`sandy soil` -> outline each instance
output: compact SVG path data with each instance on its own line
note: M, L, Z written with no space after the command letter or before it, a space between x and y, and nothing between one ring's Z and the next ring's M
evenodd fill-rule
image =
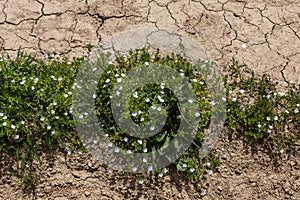
M252 67L258 74L267 73L284 85L288 82L300 82L300 1L296 0L162 0L153 1L139 0L22 0L18 1L10 0L0 0L0 51L14 53L20 46L29 52L43 54L55 52L61 55L80 56L87 54L84 46L88 43L96 44L115 33L136 27L155 26L159 29L167 28L186 34L205 47L206 51L218 62L221 72L233 56ZM35 195L36 199L53 199L57 200L72 199L225 199L300 199L300 172L299 151L284 153L277 162L272 161L263 151L251 148L238 139L224 134L216 148L221 153L221 167L205 180L206 195L202 196L190 185L184 185L178 174L170 172L164 181L159 181L150 177L141 185L135 183L135 179L125 174L110 171L93 162L89 155L75 155L67 156L58 153L53 165L46 165L45 170L41 172L41 181L34 194L22 191L19 181L8 174L2 175L0 183L0 199L32 199Z

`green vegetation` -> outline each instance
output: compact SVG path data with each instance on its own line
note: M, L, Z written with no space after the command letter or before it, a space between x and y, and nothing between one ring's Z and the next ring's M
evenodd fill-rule
M21 164L19 172L26 187L31 188L37 183L37 177L34 173L35 167L32 163L41 162L38 155L46 151L52 152L56 149L61 149L68 152L85 150L76 132L71 108L72 102L72 93L76 74L86 58L78 58L71 60L65 58L59 61L50 56L43 59L37 58L19 51L15 59L5 55L0 60L0 151L9 153ZM168 120L162 131L151 139L145 139L139 140L124 133L115 123L109 106L112 89L122 74L139 65L160 64L167 65L190 79L190 82L199 101L199 110L201 117L196 136L191 146L184 155L179 158L174 165L179 171L183 171L189 179L198 182L204 173L211 174L219 164L218 155L214 153L204 159L200 159L198 151L205 136L204 131L210 123L212 105L210 96L204 80L200 73L195 73L192 64L178 55L172 54L164 56L157 50L143 49L128 52L127 57L121 56L108 66L104 74L99 80L95 103L97 110L99 122L112 142L122 148L137 152L151 151L158 148L166 142L170 141L176 134L176 128L179 122L178 116L180 112L176 98L170 89L154 84L149 84L139 88L131 98L129 106L133 121L142 126L146 124L150 119L148 112L152 105L160 105L167 108ZM264 145L272 156L282 153L293 146L299 140L300 120L300 87L292 83L285 91L279 91L276 84L265 75L257 78L248 67L233 60L228 70L228 75L224 76L224 82L226 89L226 95L222 98L227 104L226 126L241 135L252 145ZM163 169L157 171L158 176L162 177L167 170ZM214 63L203 63L208 67Z

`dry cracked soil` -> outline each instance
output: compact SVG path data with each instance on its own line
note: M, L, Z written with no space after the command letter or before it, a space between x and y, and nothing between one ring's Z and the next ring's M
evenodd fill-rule
M159 29L167 28L179 33L185 34L203 46L210 56L217 61L221 72L229 64L232 57L248 65L259 74L265 73L270 75L284 87L288 82L300 82L300 0L164 0L59 0L0 0L0 51L13 54L21 47L28 52L43 55L53 51L58 55L81 56L86 54L86 43L98 44L104 39L116 33L138 27L155 27ZM135 179L125 174L113 171L98 164L87 154L66 155L62 153L56 153L53 164L46 164L44 170L40 172L41 179L34 192L23 191L19 180L8 173L1 177L0 192L0 199L52 199L56 200L79 199L271 199L300 199L300 163L299 149L292 153L282 155L275 164L262 149L254 149L245 144L241 139L224 134L215 148L221 155L220 159L221 165L212 175L205 175L204 187L207 191L205 195L200 195L190 184L185 184L181 177L171 170L162 182L149 176L142 185L136 183Z

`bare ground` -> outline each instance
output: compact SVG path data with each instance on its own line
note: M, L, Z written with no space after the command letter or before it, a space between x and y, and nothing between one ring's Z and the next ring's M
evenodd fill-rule
M233 56L252 67L258 74L267 73L284 86L288 81L300 82L300 2L296 0L241 0L237 1L233 0L163 0L157 1L97 0L22 0L18 1L8 0L0 0L0 51L14 53L19 47L23 47L26 51L42 55L53 51L61 55L78 56L86 55L86 43L96 44L115 33L135 27L155 26L160 29L167 28L186 34L205 47L206 51L217 61L222 72ZM53 165L47 164L41 174L41 180L34 193L27 193L21 189L20 181L8 173L2 176L0 187L0 199L31 199L35 196L40 199L191 199L300 199L300 193L299 148L294 152L285 152L276 162L270 159L265 152L251 148L240 139L224 134L216 147L221 156L221 166L211 175L207 175L204 184L208 194L202 196L190 185L183 185L183 180L171 171L167 177L162 182L150 176L141 186L130 175L117 172L112 172L96 163L87 155L75 155L67 156L61 153L57 154ZM2 165L3 170L8 166Z

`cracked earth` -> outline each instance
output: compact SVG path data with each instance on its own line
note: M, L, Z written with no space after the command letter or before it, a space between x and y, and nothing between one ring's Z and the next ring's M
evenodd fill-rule
M290 82L300 83L300 0L164 0L151 1L143 0L12 0L0 0L0 51L14 54L20 47L30 53L41 55L54 52L60 55L75 56L82 56L86 54L85 45L89 43L96 45L115 33L138 27L154 27L161 30L166 28L188 36L204 47L209 56L217 61L221 72L233 57L251 67L258 74L268 74L283 86ZM237 139L233 139L229 145L228 136L223 136L216 148L221 152L221 167L212 175L207 177L204 184L208 195L202 196L191 187L184 186L172 172L164 182L150 179L143 185L139 185L125 175L112 173L107 173L108 169L96 166L79 155L73 155L72 166L69 159L59 154L53 166L47 168L43 174L41 182L34 194L28 194L20 189L20 183L9 176L1 179L0 192L0 199L30 199L34 197L41 199L126 199L130 198L137 199L266 199L300 199L300 166L299 155L283 156L280 165L273 165L263 151L254 152Z

